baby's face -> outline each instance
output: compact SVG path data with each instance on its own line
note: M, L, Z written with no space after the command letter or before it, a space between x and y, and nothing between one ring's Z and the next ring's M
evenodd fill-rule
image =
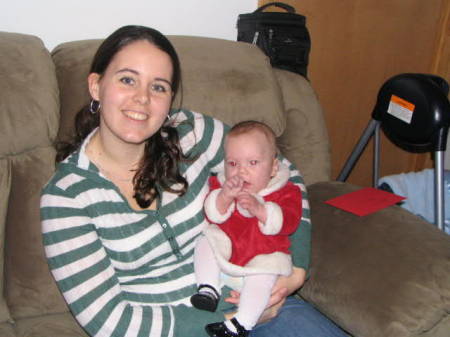
M256 193L268 186L270 180L276 173L278 169L278 162L276 158L275 150L273 146L261 131L253 130L247 133L236 135L232 135L227 138L225 144L225 174L226 180L237 175L244 181L243 189L252 193Z

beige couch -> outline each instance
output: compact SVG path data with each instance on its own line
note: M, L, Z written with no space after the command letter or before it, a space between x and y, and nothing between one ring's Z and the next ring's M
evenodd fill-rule
M321 108L309 83L298 75L271 68L265 57L257 48L247 44L207 38L172 36L173 41L180 54L184 73L182 106L213 115L231 124L244 119L260 119L271 125L279 136L279 145L284 154L300 168L309 187L313 225L312 258L311 276L300 293L354 336L377 337L405 337L409 336L450 337L450 237L397 206L360 218L323 204L324 200L354 190L358 187L329 181L330 158L328 141ZM39 196L41 188L53 173L55 152L52 145L57 137L67 137L75 111L88 100L85 80L89 63L99 41L81 41L60 45L50 54L37 37L0 32L0 264L0 291L0 336L55 337L85 336L69 312L48 270L41 241L39 214Z

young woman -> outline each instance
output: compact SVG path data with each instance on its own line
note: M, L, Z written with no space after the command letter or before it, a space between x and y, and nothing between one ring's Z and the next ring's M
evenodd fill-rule
M93 100L76 116L75 137L73 142L58 147L56 172L43 191L41 202L43 239L50 268L57 283L75 318L90 336L206 336L203 326L208 322L223 320L225 311L239 300L239 294L232 292L231 296L220 302L216 313L200 312L191 306L189 299L196 289L193 261L195 240L207 224L203 212L203 202L208 191L208 177L223 165L222 144L226 128L221 122L194 112L170 109L180 82L180 67L177 55L169 40L156 30L139 26L126 26L117 30L102 43L94 58L88 78L89 92ZM341 331L308 304L286 296L300 287L304 281L310 253L293 246L294 271L290 276L279 278L273 290L268 307L260 320L261 324L253 330L251 336L344 336ZM305 232L293 234L309 238L309 218L303 218ZM297 172L292 170L292 179L302 185Z

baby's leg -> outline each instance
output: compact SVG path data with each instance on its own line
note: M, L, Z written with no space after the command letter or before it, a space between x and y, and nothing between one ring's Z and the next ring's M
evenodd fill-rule
M194 266L197 283L197 293L191 296L190 300L193 306L199 309L213 312L216 310L220 296L220 269L217 263L213 252L206 237L203 236L198 239L195 250L194 257Z
M199 286L203 284L207 284L215 288L219 293L220 289L220 269L216 261L216 259L208 241L205 236L201 236L196 243L194 259L194 265L197 284Z
M260 274L256 275L250 275L245 277L243 287L241 291L238 311L235 317L240 324L247 330L251 330L255 325L268 304L274 284L277 279L278 275L268 274Z

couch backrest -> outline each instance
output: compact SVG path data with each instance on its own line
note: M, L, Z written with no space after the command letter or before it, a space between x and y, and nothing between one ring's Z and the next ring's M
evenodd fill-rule
M182 72L182 95L178 94L174 106L181 106L188 109L213 115L227 123L232 124L245 118L263 120L272 126L278 136L285 129L285 122L280 90L270 64L266 62L263 54L248 44L240 44L230 41L208 38L203 38L172 36L171 39L180 56ZM92 58L101 41L96 40L65 43L57 47L52 54L56 67L58 79L61 89L61 136L65 137L73 124L73 114L89 101L86 79Z
M309 82L299 75L286 71L272 69L267 57L255 46L245 43L203 37L169 36L179 54L182 70L182 95L178 95L175 104L196 111L211 115L231 125L243 120L250 119L262 121L271 126L279 137L278 144L282 152L300 168L307 184L329 179L330 163L328 138L321 108ZM101 40L82 40L62 44L55 48L52 54L60 87L61 115L59 139L65 139L71 132L75 113L83 106L89 102L89 97L86 80L92 58Z
M40 191L53 173L55 152L52 145L57 133L59 116L59 95L54 66L49 53L41 41L35 37L10 33L0 33L0 202L0 227L6 227L5 240L0 242L0 250L5 247L5 268L0 268L0 274L5 270L5 275L0 281L0 287L5 280L5 293L10 313L13 318L32 316L44 313L65 311L66 307L49 273L43 250L39 213ZM9 319L4 312L0 308L0 322Z
M0 295L0 322L9 319L8 310L13 318L30 317L47 313L66 312L67 308L50 275L43 252L39 214L40 191L53 172L55 151L52 145L57 136L59 124L59 138L65 138L71 129L76 111L89 101L86 78L91 59L100 41L95 39L61 44L50 54L38 38L25 35L0 32L0 284L0 292L5 279L6 305ZM264 121L272 127L278 136L278 143L282 152L300 168L308 184L321 180L329 180L329 164L328 141L321 108L308 81L296 74L272 69L265 55L254 45L216 39L180 36L170 36L180 56L183 72L183 107L212 115L230 124L246 119L254 119ZM5 241L5 275L1 275L2 251ZM6 240L2 240L2 228L6 228Z

